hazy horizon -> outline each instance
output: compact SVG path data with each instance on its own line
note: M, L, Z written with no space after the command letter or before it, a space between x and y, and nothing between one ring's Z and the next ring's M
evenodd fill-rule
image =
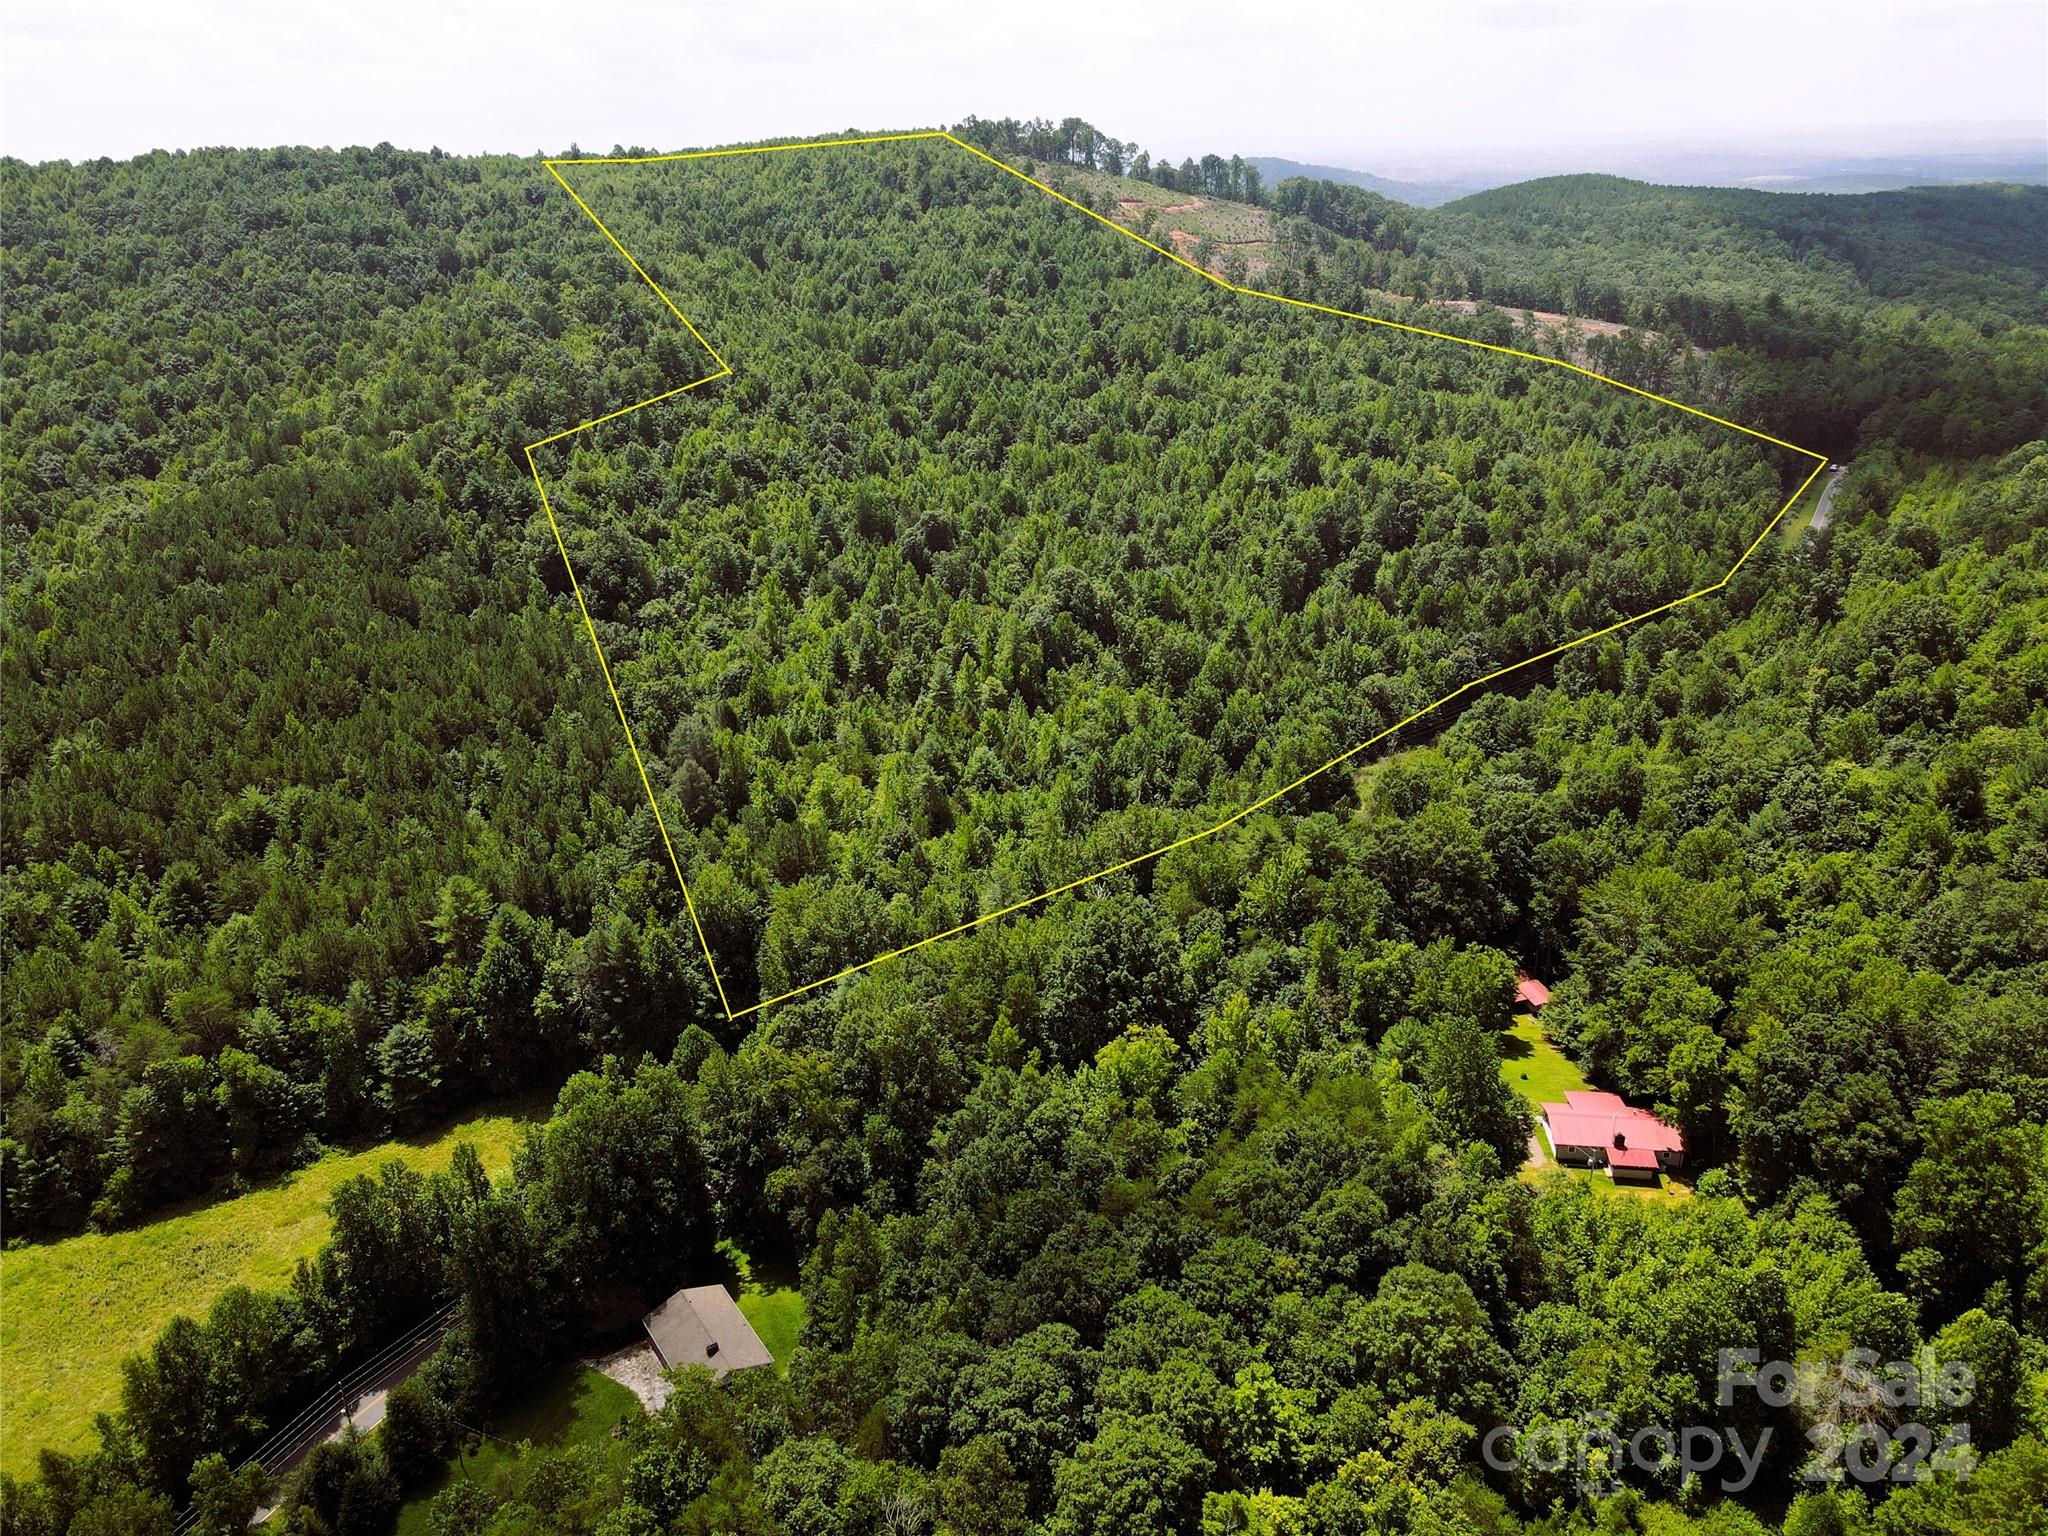
M1029 24L917 0L880 19L820 4L626 4L578 12L466 0L438 6L368 0L293 29L254 0L88 0L60 15L7 0L0 64L0 152L27 160L123 158L156 149L388 143L462 153L720 144L795 134L952 123L967 115L1077 115L1172 159L1212 152L1281 157L1383 174L1623 153L1928 154L1964 152L1985 137L2048 144L2048 3L1797 5L1463 3L1318 17L1193 0L1159 19L1056 0Z
M1920 160L1961 160L1967 157L2002 160L2029 159L2037 176L2048 179L2048 123L2036 134L2022 124L1987 125L1981 135L1932 131L1918 138L1902 133L1890 138L1895 126L1880 123L1844 130L1845 142L1836 146L1788 137L1775 140L1733 136L1723 139L1617 140L1433 151L1425 147L1376 154L1364 150L1346 160L1313 160L1281 150L1263 149L1247 152L1248 157L1294 160L1409 182L1458 181L1510 170L1533 176L1641 165L1672 165L1690 160L1717 161L1731 165L1746 158L1782 166L1823 163L1850 166ZM1858 132L1871 136L1865 144L1846 141Z
M1925 138L1900 137L1892 148L1820 148L1805 140L1742 138L1673 138L1658 141L1588 140L1555 143L1445 146L1414 145L1331 154L1307 154L1290 144L1211 144L1157 149L1154 157L1174 160L1213 152L1265 159L1281 159L1402 179L1453 178L1502 168L1570 162L1575 169L1595 169L1593 162L1621 157L1649 159L1701 156L1873 160L2035 153L2048 175L2048 119L2036 133L2026 124L1994 125L2005 130L1980 137L1929 135ZM293 148L333 150L389 144L401 150L424 152L435 149L451 154L523 156L559 153L570 143L453 146L437 141L358 137L342 140L284 139L157 144L123 154L44 156L45 161L123 160L156 153ZM700 148L762 139L952 127L959 119L926 122L900 121L798 125L788 130L723 140L681 140L641 146L663 150ZM978 113L984 117L1062 118L1055 105L1038 112ZM629 141L575 141L584 153L601 153ZM1128 134L1130 124L1089 119L1102 133ZM1843 131L1881 134L1898 131L1897 125L1875 123ZM29 160L11 148L0 146L0 156ZM1130 142L1153 148L1139 135Z

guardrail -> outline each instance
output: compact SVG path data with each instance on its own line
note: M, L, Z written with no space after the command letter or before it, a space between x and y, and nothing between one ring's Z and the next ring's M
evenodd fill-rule
M323 1392L235 1466L237 1473L256 1463L270 1473L289 1466L329 1433L332 1422L410 1353L433 1337L436 1343L452 1326L460 1303L451 1301L399 1336ZM181 1536L199 1519L196 1505L190 1505L176 1517L173 1530Z

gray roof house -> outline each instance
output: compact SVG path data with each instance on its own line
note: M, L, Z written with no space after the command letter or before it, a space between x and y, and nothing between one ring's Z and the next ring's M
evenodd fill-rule
M642 1319L644 1328L665 1370L691 1365L706 1365L718 1379L730 1372L774 1363L771 1355L723 1285L714 1284L680 1290Z

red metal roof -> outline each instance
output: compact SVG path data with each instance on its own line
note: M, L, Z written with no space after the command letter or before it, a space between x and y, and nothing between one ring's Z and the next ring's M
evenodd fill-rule
M1607 1157L1610 1166L1628 1169L1654 1169L1659 1165L1655 1150L1637 1146L1609 1147Z
M1619 1166L1648 1166L1616 1159L1615 1152L1684 1152L1683 1135L1646 1110L1628 1104L1616 1094L1600 1091L1568 1091L1565 1104L1543 1103L1542 1110L1552 1146L1599 1147L1608 1153L1610 1162L1619 1162Z
M1630 1107L1620 1095L1601 1090L1576 1090L1566 1092L1566 1105L1571 1109L1590 1112L1623 1113L1631 1112ZM1639 1110L1633 1112L1644 1113Z
M1538 1009L1547 1006L1550 999L1549 989L1544 983L1526 974L1517 972L1516 1001Z

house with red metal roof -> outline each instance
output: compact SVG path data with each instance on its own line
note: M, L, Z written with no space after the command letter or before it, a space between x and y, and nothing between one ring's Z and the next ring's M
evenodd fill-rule
M1569 1091L1564 1104L1542 1103L1541 1108L1545 1133L1559 1162L1607 1168L1612 1179L1654 1181L1659 1173L1675 1171L1683 1165L1684 1141L1681 1133L1649 1111L1627 1104L1619 1095L1600 1091Z
M1516 1003L1534 1012L1546 1006L1550 1000L1550 991L1544 983L1524 972L1517 972Z

